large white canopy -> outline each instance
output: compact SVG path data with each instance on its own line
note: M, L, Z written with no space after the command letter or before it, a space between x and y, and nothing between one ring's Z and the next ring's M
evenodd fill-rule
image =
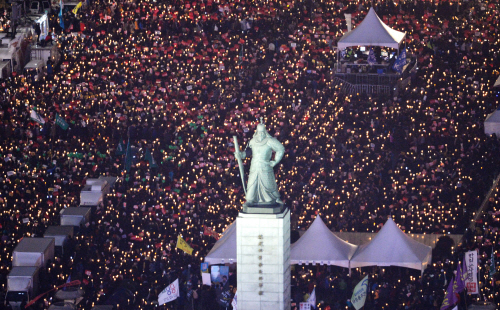
M350 259L356 250L357 246L344 241L332 233L324 223L320 217L318 216L310 227L298 241L291 245L291 250L290 254L291 264L321 264L334 265L348 268ZM227 227L222 236L215 244L212 249L205 258L205 262L207 262L211 265L215 264L236 263L236 221Z
M316 218L309 228L301 237L301 238L291 245L291 251L290 255L291 259L291 264L323 264L339 266L347 268L349 267L349 261L357 249L357 246L347 242L334 235L332 231L325 225L320 216L317 216Z
M484 130L486 135L489 135L496 134L497 137L500 137L500 109L498 109L493 112L489 114L486 118L484 122Z
M236 240L236 220L231 225L229 225L223 233L221 238L217 241L211 250L205 258L205 262L207 262L211 265L215 264L236 263L236 252L237 247Z
M351 268L370 266L395 266L404 267L421 270L422 272L431 261L432 253L432 248L416 241L404 233L400 229L390 217L383 227L369 243L359 246L350 263Z
M406 35L405 33L393 29L386 25L377 15L372 6L369 11L364 20L354 29L345 34L339 41L337 44L339 51L351 46L382 46L397 49L403 41Z
M318 216L301 238L291 246L290 257L291 264L324 264L352 268L370 266L398 266L421 270L422 272L431 261L432 248L416 241L401 231L390 217L372 241L359 247L343 240L333 234ZM236 263L236 220L225 230L222 236L204 259L211 265L216 264Z

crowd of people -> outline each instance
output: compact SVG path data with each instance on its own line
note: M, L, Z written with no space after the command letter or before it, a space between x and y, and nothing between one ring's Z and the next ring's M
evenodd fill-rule
M380 18L391 27L406 32L406 53L417 61L418 69L410 84L394 95L346 94L333 69L337 57L335 47L346 28L344 13L351 12L355 25L363 20L371 1L110 1L94 0L75 14L67 11L61 24L56 13L51 17L54 39L61 48L61 61L41 82L19 75L1 81L0 159L0 285L5 289L13 249L22 237L42 236L47 226L59 224L59 213L64 208L80 205L79 193L87 179L102 175L118 177L117 183L101 205L93 209L91 221L69 243L69 250L58 256L43 272L45 290L64 282L69 278L82 280L86 295L80 306L86 309L105 302L125 283L132 282L137 293L128 301L134 309L153 309L160 290L177 278L181 279L182 297L162 309L216 309L216 289L200 285L199 265L216 240L213 235L202 234L206 226L221 234L235 219L245 199L234 155L234 134L244 147L252 136L259 118L263 117L268 131L282 142L286 149L284 158L275 169L282 199L292 212L292 229L306 229L319 213L333 231L377 232L390 215L405 233L463 234L499 172L499 139L484 134L484 118L499 106L498 96L491 88L500 68L500 53L495 49L498 38L499 3L492 1L429 2L379 1L374 5ZM366 309L438 309L460 250L430 266L422 279L410 271L390 268L371 274L372 285ZM322 309L345 309L360 271L350 279L344 269L296 267L293 273L293 301L300 302L316 286ZM466 246L480 251L484 265L492 250L498 255L498 199L493 199L483 224ZM492 281L484 281L482 297L500 303ZM174 248L179 234L194 248L192 256ZM49 294L31 307L42 310L50 301ZM54 123L58 114L70 125L66 130ZM29 118L33 110L44 118L44 125ZM186 292L198 287L198 299L193 302L193 295ZM232 276L228 284L237 285Z

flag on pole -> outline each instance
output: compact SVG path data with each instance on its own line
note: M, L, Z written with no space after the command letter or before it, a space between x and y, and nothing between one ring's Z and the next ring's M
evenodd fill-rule
M375 64L376 62L376 58L374 53L373 48L370 48L369 53L367 60L368 64L371 66Z
M31 110L30 116L32 120L33 120L40 124L45 124L45 119L39 114L34 110Z
M312 308L316 309L316 299L315 288L314 286L313 290L310 295L307 301L310 305Z
M179 293L179 282L177 278L174 282L173 282L162 291L158 296L158 305L160 306L176 299L180 296Z
M70 274L66 282L66 284L70 283L71 281L71 274ZM64 286L63 291L66 291L67 289L67 287L65 287Z
M115 154L118 155L122 155L126 153L126 146L123 140L121 138L120 141L116 149Z
M368 275L366 275L356 286L354 289L353 294L351 298L351 302L355 309L358 310L364 306L366 298L368 286Z
M182 235L178 235L178 237L176 247L177 248L185 252L190 255L192 255L193 249L193 248L189 246L185 240L180 236Z
M130 144L130 140L128 140L126 152L125 161L125 168L127 171L130 170L132 163L132 152Z
M491 258L489 274L490 277L493 277L496 272L496 266L495 262L494 249L492 249Z
M64 130L67 130L69 126L67 122L58 114L56 114L55 121L55 123L59 126Z
M393 68L393 69L399 73L402 73L403 69L406 64L406 51L407 50L403 49L398 57L394 63Z
M463 271L462 264L459 262L458 261L457 272L453 285L453 291L456 291L454 292L459 293L465 290L465 278L463 275Z
M145 159L149 161L150 168L157 168L158 166L152 155L151 151L148 149L146 149Z
M78 11L82 6L82 2L79 2L72 11L74 15L75 14L76 15Z
M454 285L455 281L450 281L444 298L442 304L440 308L440 310L445 310L449 308L455 304L458 300L454 290Z
M219 238L219 234L210 227L204 225L204 230L203 234L209 236L210 236L216 239L217 241Z
M455 291L458 293L463 292L461 291L465 290L465 281L467 276L466 267L459 262L457 267L457 271L455 281Z
M60 0L60 5L59 3L60 7L59 16L58 16L60 21L60 25L63 30L65 29L64 25L63 12L63 5L62 0Z

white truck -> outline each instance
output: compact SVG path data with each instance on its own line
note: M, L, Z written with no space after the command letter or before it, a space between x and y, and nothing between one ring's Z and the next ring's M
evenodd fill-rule
M33 1L30 3L30 7L29 10L31 14L38 14L49 13L51 8L50 6L50 2L48 1Z
M39 81L45 76L46 70L45 64L44 60L40 59L31 59L25 66L23 70L23 73L24 77L32 79L35 81Z
M20 49L16 49L15 47L4 48L6 47L0 47L0 61L8 63L6 66L7 66L6 73L8 72L10 76L11 71L19 71L20 69L21 57Z
M67 1L62 1L63 3L63 12L72 12L73 9L78 5L80 1L76 0L65 0ZM59 12L60 8L60 5L61 1L59 0L51 0L51 6L53 11ZM85 8L87 5L87 0L84 0L80 2L82 3L81 8Z
M0 79L4 79L10 77L12 72L11 64L10 60L0 60Z
M89 222L91 211L91 207L67 207L69 208L62 209L60 215L60 225L63 226L67 225L72 226L79 227L85 223Z
M2 69L2 78L5 78L9 76L3 76L4 73L10 76L11 72L19 72L25 62L26 58L21 47L27 45L28 43L26 39L29 34L25 32L20 27L13 39L8 33L0 33L0 62L3 62Z
M6 302L9 303L13 310L21 310L21 304L29 302L32 298L38 294L39 280L39 267L33 266L16 266L18 267L13 267L7 277L7 285Z
M47 65L48 60L51 59L53 64L57 64L59 62L60 58L60 52L58 47L56 43L52 45L48 45L44 46L40 45L36 45L32 46L31 53L31 59L38 59L43 60Z
M69 237L73 238L74 234L74 227L72 226L48 226L44 234L44 238L54 238L55 240L55 246L58 247L62 247L64 243Z
M96 206L103 202L104 197L110 190L111 185L105 177L100 177L98 178L90 178L86 180L86 185L82 189L80 193L80 206Z
M24 237L15 248L13 252L13 257L12 266L26 266L45 267L48 260L54 260L55 238L34 238Z

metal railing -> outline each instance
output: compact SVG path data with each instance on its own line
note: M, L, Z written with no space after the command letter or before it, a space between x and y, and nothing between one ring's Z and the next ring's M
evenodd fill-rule
M400 74L386 73L381 74L365 73L336 73L335 76L343 80L352 84L378 85L394 85L400 77Z
M368 93L369 94L391 94L392 89L392 85L384 85L362 84L353 84L349 82L342 79L342 78L335 76L335 83L340 86L340 92L346 94Z

